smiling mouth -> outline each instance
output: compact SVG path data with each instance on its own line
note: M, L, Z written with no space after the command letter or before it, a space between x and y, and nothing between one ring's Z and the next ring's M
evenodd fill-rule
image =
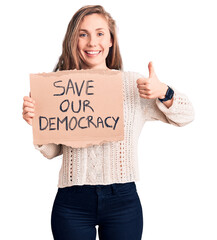
M96 56L102 51L100 50L98 51L83 51L87 54L85 55L92 56Z

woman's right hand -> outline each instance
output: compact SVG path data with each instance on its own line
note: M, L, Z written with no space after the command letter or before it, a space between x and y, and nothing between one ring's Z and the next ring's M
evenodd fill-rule
M32 125L32 120L35 114L34 115L35 106L35 102L31 97L31 92L29 95L30 97L26 96L24 96L23 101L24 101L23 104L23 119L30 125Z

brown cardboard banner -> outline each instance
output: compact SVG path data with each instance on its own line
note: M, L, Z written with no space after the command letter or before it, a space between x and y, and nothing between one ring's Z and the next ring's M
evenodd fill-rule
M31 97L36 101L35 106L35 114L32 125L33 131L33 144L47 144L49 143L62 144L76 148L102 144L111 141L120 141L124 139L124 125L123 102L123 84L121 71L103 70L67 70L63 71L47 73L30 74L30 85Z

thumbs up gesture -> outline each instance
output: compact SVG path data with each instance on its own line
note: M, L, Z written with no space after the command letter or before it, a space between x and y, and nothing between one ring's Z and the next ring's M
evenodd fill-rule
M165 98L165 95L167 91L168 87L167 85L159 81L159 80L154 70L153 63L151 62L150 61L148 65L149 73L149 77L147 78L141 78L137 79L137 86L140 96L141 97L147 99L161 98L161 99Z

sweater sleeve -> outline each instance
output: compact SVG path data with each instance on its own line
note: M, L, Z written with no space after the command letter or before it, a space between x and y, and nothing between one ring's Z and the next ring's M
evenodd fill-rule
M48 159L52 159L57 156L61 155L63 152L63 148L62 144L57 144L59 145L52 143L48 144L40 145L34 145L35 149L39 150L43 155L45 157Z
M158 98L154 99L145 99L139 96L140 100L140 103L142 111L143 112L145 121L148 121L159 120L163 122L171 124L176 126L181 127L186 125L194 120L194 111L192 103L190 101L186 95L178 91L178 90L171 86L171 87L174 91L173 102L172 106L168 109ZM139 74L138 78L144 77L143 76ZM138 88L137 87L137 91L139 95Z
M158 98L156 99L145 99L140 97L141 99L141 103L142 111L144 111L146 121L159 120L166 123L181 127L186 125L194 120L194 110L192 105L188 98L185 94L181 93L177 90L175 88L171 87L174 91L173 103L171 107L167 108Z

